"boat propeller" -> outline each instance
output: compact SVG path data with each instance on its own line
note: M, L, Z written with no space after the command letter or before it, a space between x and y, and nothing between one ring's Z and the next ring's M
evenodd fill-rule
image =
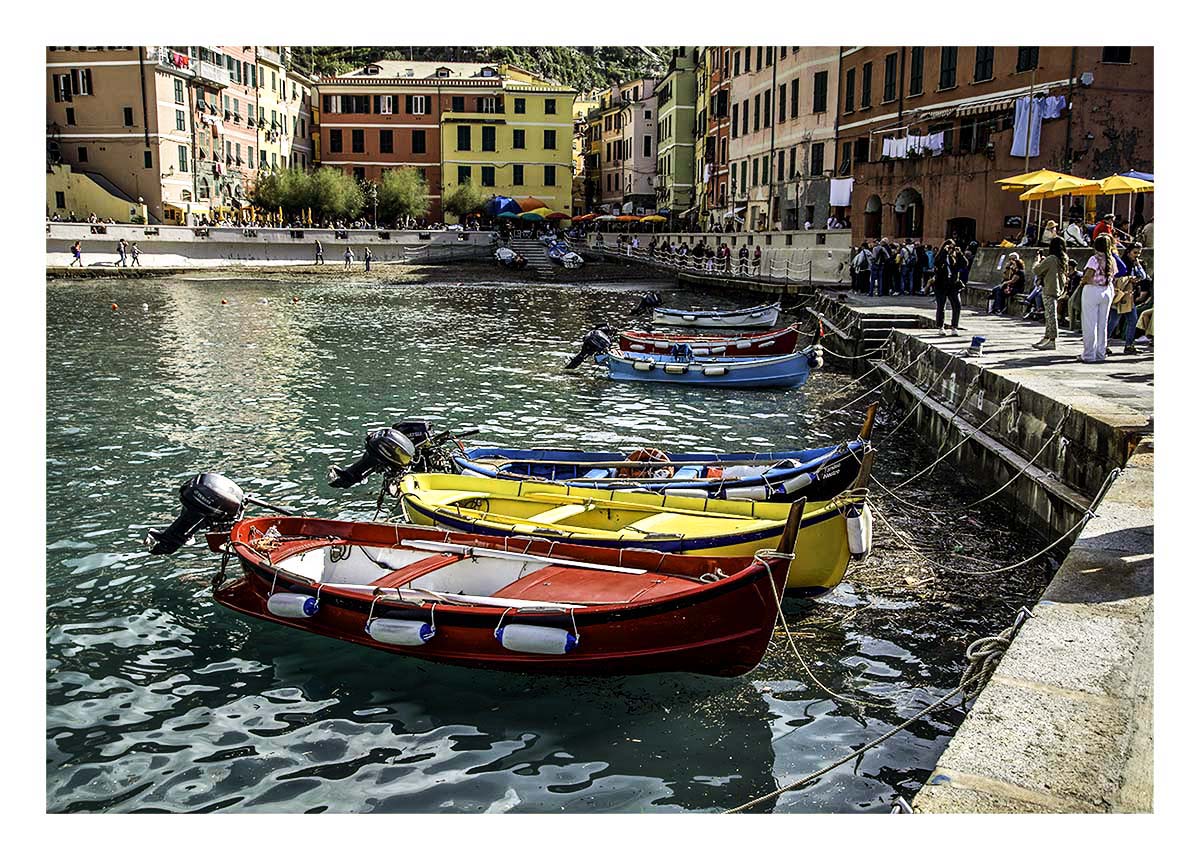
M607 353L612 346L612 338L616 331L608 325L602 325L590 331L584 338L579 352L566 364L565 369L573 369L577 367L588 357Z
M180 487L180 499L183 509L174 521L164 529L150 529L145 540L147 547L152 555L172 554L185 544L202 528L226 528L240 518L247 503L254 504L285 515L290 515L294 512L248 495L234 482L221 474L209 472L194 476Z

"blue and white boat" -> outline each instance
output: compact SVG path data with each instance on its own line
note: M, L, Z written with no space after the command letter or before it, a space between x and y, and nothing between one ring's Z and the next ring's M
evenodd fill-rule
M657 449L641 447L629 452L537 448L473 447L454 457L455 465L465 474L516 480L540 479L578 487L601 489L635 489L667 494L726 499L746 499L768 501L790 501L803 497L811 501L830 500L851 486L868 451L876 408L872 403L857 437L839 444L793 451L743 452L685 452L665 453Z
M793 388L804 384L811 371L822 364L821 346L815 345L787 355L757 358L695 357L688 348L669 356L632 354L615 350L595 356L596 363L607 365L611 379L622 381L687 384L718 388Z
M682 327L723 328L771 328L775 326L781 311L781 306L779 302L749 308L726 310L691 310L657 307L653 309L653 322L658 325Z

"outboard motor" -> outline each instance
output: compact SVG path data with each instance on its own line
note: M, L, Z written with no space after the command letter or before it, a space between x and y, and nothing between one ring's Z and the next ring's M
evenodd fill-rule
M407 437L415 446L419 446L430 438L433 434L432 422L422 419L403 419L393 424L392 428Z
M357 461L344 467L331 466L328 476L330 486L337 488L347 488L357 484L376 471L397 471L406 468L412 461L416 448L412 440L405 434L393 427L389 427L369 432L366 437L364 454Z
M584 337L580 351L565 365L566 369L573 369L577 367L588 357L607 353L612 345L612 334L616 333L609 326L601 326L592 330Z
M217 473L203 473L191 479L180 487L180 499L184 509L166 529L151 529L145 541L151 554L162 555L173 553L190 540L195 533L201 529L228 525L240 518L247 499L241 488L231 480Z
M663 303L661 297L658 292L651 291L643 295L639 304L632 313L635 315L645 310L651 310L658 307Z

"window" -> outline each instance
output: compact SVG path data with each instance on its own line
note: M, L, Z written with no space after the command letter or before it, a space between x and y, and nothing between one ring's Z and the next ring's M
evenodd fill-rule
M512 147L515 149L525 149L526 145L525 139L526 137L526 133L524 129L512 129Z
M844 176L850 172L852 167L853 149L853 142L849 141L842 142L841 159L838 169L839 174Z
M466 185L471 183L471 166L463 166L459 166L457 171L458 185Z
M427 111L427 103L426 96L421 96L405 95L405 112L412 115L424 115Z
M777 180L781 182L785 180L785 172L784 161L781 153L777 166Z
M426 131L422 129L417 129L412 131L411 150L413 154L424 154L426 151Z
M380 153L393 153L394 149L393 130L387 129L383 129L379 131L379 149Z
M53 74L54 94L54 99L56 102L67 101L72 101L71 79L69 74ZM178 81L175 83L179 84L182 82Z
M648 120L652 119L652 111L648 109L644 111L644 119Z
M123 107L123 124L127 127L132 127L134 123L133 107Z
M648 157L652 156L652 137L649 135L643 135L643 156Z
M175 110L176 118L176 130L185 131L187 127L186 124L186 116L184 111L180 110Z
M788 173L789 177L795 177L797 172L797 147L793 146L789 151L788 166Z
M495 187L495 166L483 166L481 169L481 185L484 187Z
M543 184L548 187L554 186L556 183L556 167L552 165L546 165L544 168Z
M259 165L260 169L265 169L267 165L267 155L266 150L259 149ZM341 152L340 135L339 131L339 144L337 152ZM332 136L331 138L331 144L332 142ZM331 151L333 151L331 145Z
M512 166L512 184L515 186L524 186L524 165L517 164Z
M481 148L484 151L496 151L496 130L495 126L484 126L481 130L482 137Z
M741 131L744 136L748 133L748 128L750 112L749 109L749 98L743 100L742 107L742 127Z
M1131 47L1103 47L1102 50L1101 62L1108 63L1131 64Z
M526 114L526 102L525 98L513 98L513 110L514 114Z
M757 132L759 130L761 121L761 95L756 95L754 98L754 112L753 131Z
M865 109L871 105L872 93L872 83L873 63L864 63L862 70L861 93L861 99L860 106Z
M865 163L869 161L870 151L870 137L859 137L854 142L854 163Z
M556 130L552 129L545 129L543 132L543 148L552 150L556 148Z
M977 47L975 54L974 82L981 82L993 79L994 54L994 47Z
M188 149L186 145L178 145L178 170L181 172L189 172L188 155Z
M75 95L93 95L92 82L90 69L75 69L71 71L72 79L72 90Z
M174 99L176 104L185 104L184 93L184 87L182 79L174 79Z
M255 149L252 147L248 147L247 154L248 166L250 169L254 169L255 155Z
M88 160L88 152L86 146L77 147L77 160L81 163L86 163Z
M766 46L766 56L765 65L770 66L774 61L774 46Z
M356 181L361 182L365 180L365 168L361 167L354 167L353 170L353 176ZM275 154L272 154L273 159Z
M924 61L924 47L912 47L910 57L910 68L909 95L915 96L923 93Z
M897 99L897 92L898 53L890 53L885 58L885 74L883 90L883 102L889 102Z
M329 151L332 153L340 153L343 151L342 136L342 129L330 129L329 142Z
M773 105L772 93L768 90L762 94L763 112L763 127L766 128L770 127L772 123Z
M470 126L460 125L457 128L457 150L462 151L469 151L471 148L471 131Z
M748 168L747 161L743 160L741 164L740 179L740 186L744 193L747 188L747 172Z
M1018 47L1018 55L1016 69L1017 73L1033 70L1037 68L1039 63L1039 47Z
M733 75L736 76L741 74L741 52L739 51L733 53Z
M813 83L813 113L823 113L827 111L828 71L821 71L814 74ZM793 82L792 101L793 116L798 110L798 80Z
M731 136L736 139L738 135L739 104L734 103L732 109Z
M55 209L66 209L65 198L65 193L60 191L55 191Z
M394 107L393 95L376 95L374 98L374 112L378 114L392 114Z
M763 46L757 46L755 60L756 58L756 71L762 70L763 64Z
M942 90L956 87L957 63L957 47L942 47L938 89Z
M557 113L557 103L556 99L550 98L546 98L544 101L544 112L548 115L552 115ZM546 183L550 185L554 183Z
M854 102L856 78L856 69L850 69L846 72L845 87L845 101L844 112L849 113L854 112Z
M497 105L495 97L478 97L476 100L476 111L482 113L497 113Z
M455 112L461 112L465 111L465 97L459 96L454 96L452 99L452 105L451 110Z
M824 174L824 143L813 143L811 149L811 156L810 175L817 176Z
M66 124L69 126L76 126L76 120L74 108L66 108L65 110Z
M799 111L799 78L797 77L791 81L790 110L790 115L792 119L797 118ZM781 108L781 117L784 115Z
M785 121L788 115L787 100L787 84L782 84L779 88L779 97L777 115L779 123Z
M752 185L756 187L759 183L759 160L755 157L752 161Z
M144 156L144 167L148 169L153 168L153 163L152 152L149 150L145 150L143 154Z

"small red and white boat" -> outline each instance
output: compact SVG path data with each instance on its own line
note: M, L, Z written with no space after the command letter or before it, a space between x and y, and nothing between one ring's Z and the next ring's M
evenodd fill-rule
M246 615L311 633L435 662L522 672L610 675L678 671L723 676L742 675L757 666L769 642L800 525L803 502L794 505L777 552L741 559L664 554L651 550L593 548L532 538L493 537L393 524L282 517L242 518L227 532L209 533L209 547L239 561L244 575L230 582L219 574L213 594L219 603Z
M693 356L758 357L786 355L796 351L800 332L797 327L793 326L759 334L728 336L700 336L626 331L619 334L619 349L627 353L655 355L673 355L678 353L682 345L690 347Z

